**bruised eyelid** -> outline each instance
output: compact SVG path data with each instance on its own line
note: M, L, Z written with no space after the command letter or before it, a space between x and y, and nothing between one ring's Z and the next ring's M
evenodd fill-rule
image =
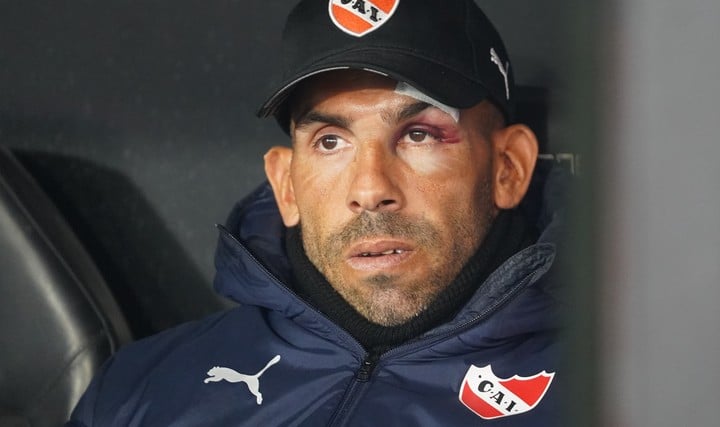
M414 131L424 132L439 142L448 143L454 143L460 141L460 130L454 122L450 123L444 120L439 120L429 117L419 116L404 124L399 130L396 139L400 139Z

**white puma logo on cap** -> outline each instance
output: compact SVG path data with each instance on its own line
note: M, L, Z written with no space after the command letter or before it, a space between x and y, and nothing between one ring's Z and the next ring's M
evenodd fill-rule
M491 61L497 65L501 74L503 75L506 89L506 98L508 101L510 97L509 88L508 76L510 64L511 63L507 62L503 65L501 58L497 53L494 48L491 48L490 53L491 57Z
M253 375L246 375L238 372L230 368L216 366L210 369L207 373L208 377L204 381L204 383L224 381L223 380L231 383L244 382L247 386L250 392L256 397L256 401L258 405L262 405L263 397L259 390L259 377L270 367L280 361L281 355L277 355L267 363L266 366L257 373Z

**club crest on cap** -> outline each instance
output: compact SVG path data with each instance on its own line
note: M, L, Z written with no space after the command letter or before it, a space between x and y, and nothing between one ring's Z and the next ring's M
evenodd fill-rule
M356 37L361 37L377 29L383 25L389 20L396 10L400 0L329 0L329 14L332 21L339 29L346 33Z

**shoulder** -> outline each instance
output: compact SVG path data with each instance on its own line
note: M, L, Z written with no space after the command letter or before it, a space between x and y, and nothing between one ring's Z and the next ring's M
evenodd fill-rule
M174 356L194 353L194 343L208 339L208 335L223 334L216 329L226 329L236 310L230 310L215 314L201 320L186 323L146 338L136 341L125 346L109 359L95 376L73 412L69 426L77 426L104 425L106 420L98 419L106 414L115 414L123 405L140 397L144 388L150 383L151 379L160 377L162 381L171 380L158 373L170 364L177 364Z

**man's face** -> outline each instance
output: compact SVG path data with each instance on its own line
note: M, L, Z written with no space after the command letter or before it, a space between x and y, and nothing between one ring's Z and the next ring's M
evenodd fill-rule
M471 255L478 249L496 212L492 196L493 178L493 149L486 126L493 109L487 102L462 112L459 123L440 109L394 92L395 81L368 73L347 71L327 74L302 88L296 97L291 128L293 147L289 173L289 200L296 214L284 217L287 225L300 224L304 247L309 258L335 289L362 315L380 325L395 325L408 320L423 310L434 297L454 279Z

